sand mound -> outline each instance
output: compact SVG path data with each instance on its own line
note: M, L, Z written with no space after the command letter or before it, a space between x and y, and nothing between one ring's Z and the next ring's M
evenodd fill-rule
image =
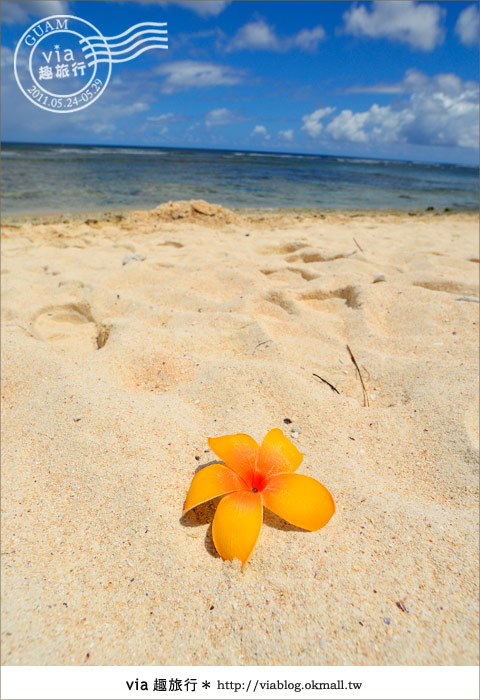
M154 209L154 213L156 217L166 220L172 220L183 219L192 220L196 222L205 222L209 225L239 224L243 221L242 217L236 214L229 209L219 205L207 203L203 200L191 200L189 201L170 201L159 206Z

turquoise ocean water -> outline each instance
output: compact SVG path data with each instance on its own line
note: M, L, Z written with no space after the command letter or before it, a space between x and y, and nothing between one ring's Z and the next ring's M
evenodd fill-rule
M421 210L431 206L440 211L445 209L470 211L478 209L478 169L464 166L328 156L189 149L19 144L4 144L2 150L2 210L4 214L151 208L170 200L200 199L230 207L315 207L329 209L368 209Z

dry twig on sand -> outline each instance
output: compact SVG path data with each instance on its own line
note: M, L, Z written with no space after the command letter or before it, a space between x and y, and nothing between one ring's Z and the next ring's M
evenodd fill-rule
M328 385L332 390L338 394L340 394L340 393L336 387L316 373L312 373L314 377L320 380L324 383Z
M349 353L351 359L358 373L360 381L362 386L364 402L364 406L367 407L369 406L369 402L368 397L366 390L366 388L359 367L351 350L349 346L347 345L346 347Z
M361 247L354 237L353 236L353 240L356 245L362 253L364 253L363 249Z

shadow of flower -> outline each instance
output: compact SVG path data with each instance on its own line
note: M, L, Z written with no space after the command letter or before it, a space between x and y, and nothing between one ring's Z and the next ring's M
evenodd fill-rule
M196 474L204 468L213 464L224 464L224 463L217 459L209 462L207 462L197 466L197 468L195 470L194 475Z
M186 527L194 527L211 523L213 519L218 499L216 499L206 503L200 504L183 515L180 519L181 524Z
M289 523L272 512L265 508L264 507L263 514L263 523L268 526L269 526L278 530L288 531L303 532L307 532L307 530L301 528Z
M207 551L212 557L216 558L220 558L215 546L213 539L212 530L212 524L211 522L206 532L205 539L204 544L205 542L205 547Z

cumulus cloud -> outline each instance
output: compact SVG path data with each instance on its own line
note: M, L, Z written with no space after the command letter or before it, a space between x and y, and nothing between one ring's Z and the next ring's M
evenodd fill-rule
M290 130L283 130L279 131L278 136L288 141L292 141L294 136L294 133L292 129L288 129Z
M410 143L478 148L479 130L479 93L478 84L472 81L463 81L457 76L453 74L440 74L429 80L427 84L420 82L420 87L411 93L409 108L415 116L403 134Z
M302 116L303 125L301 129L307 132L309 136L314 138L319 135L323 128L321 120L330 115L336 108L331 107L328 107L319 109L308 115Z
M478 85L472 81L463 81L455 74L440 74L431 78L416 70L407 71L402 83L397 85L399 90L410 95L403 103L380 106L375 103L368 110L361 112L354 112L348 109L342 110L325 128L325 135L336 141L344 141L363 144L394 143L406 143L416 145L441 146L452 146L470 148L478 148L479 111L478 102ZM311 136L316 136L321 132L315 128L315 113L303 117L304 127Z
M216 64L209 62L201 62L189 60L160 64L155 70L156 75L164 75L165 79L162 86L162 92L169 94L191 88L200 88L233 85L242 82L242 75L240 71L229 67Z
M252 49L269 50L280 50L280 43L275 33L274 29L263 20L248 23L239 29L233 38L228 48L230 50Z
M293 48L298 48L303 51L312 52L316 51L320 41L324 40L326 35L324 29L319 25L311 29L305 29L289 37L278 37L274 28L262 19L260 19L246 24L239 29L227 47L227 51L246 50L287 51Z
M205 123L208 128L215 126L219 126L229 124L235 122L239 120L239 116L234 112L226 108L218 108L209 111L206 115L205 119Z
M7 0L2 3L2 21L8 24L26 23L31 18L41 18L59 14L69 14L68 3L61 0L31 0L19 1Z
M367 112L354 113L350 110L344 110L327 125L326 132L335 140L344 140L356 143L366 143L370 141L385 142L394 142L399 140L400 131L402 127L407 125L414 117L412 113L406 110L395 112L389 106L383 107L374 104Z
M292 45L296 46L305 51L310 52L316 51L318 44L326 38L326 33L322 26L319 25L311 29L304 29L297 33L291 40Z
M434 3L418 3L411 0L391 0L387 2L382 1L374 3L370 12L365 5L355 5L343 14L344 24L344 31L348 34L373 38L384 38L409 44L413 48L425 51L430 51L443 42L445 34L442 21L446 13L445 9Z
M461 12L458 18L455 28L455 33L459 38L462 44L466 46L472 46L478 43L479 31L479 11L477 5L470 5Z
M256 125L253 130L251 134L251 136L261 136L266 140L270 139L270 135L269 135L265 126L261 125Z

